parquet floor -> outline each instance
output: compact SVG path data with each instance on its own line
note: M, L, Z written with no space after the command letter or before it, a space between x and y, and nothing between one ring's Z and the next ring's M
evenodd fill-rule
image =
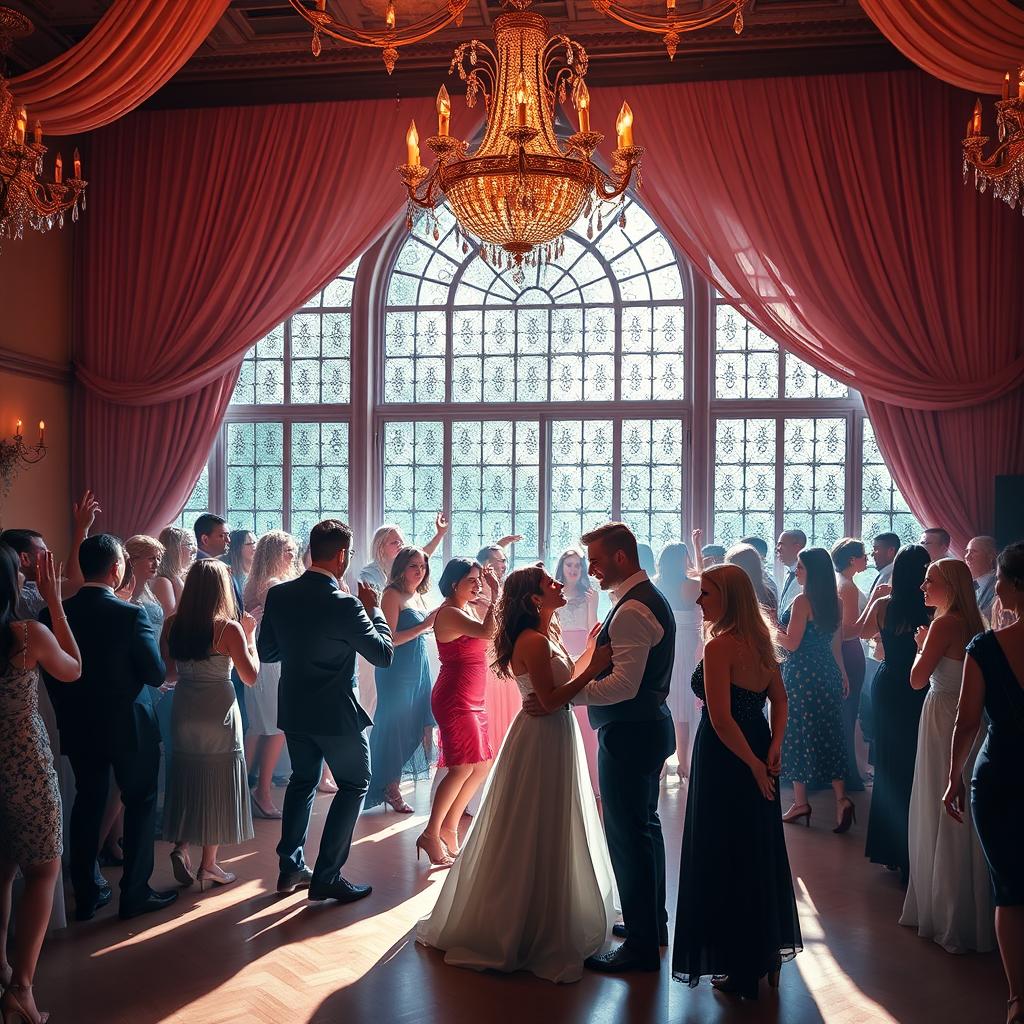
M895 877L862 858L868 796L859 796L859 824L844 838L830 832L831 794L817 796L814 828L788 828L789 853L798 891L805 951L785 967L777 996L764 988L758 1004L735 1002L704 985L692 990L671 981L667 962L661 974L612 978L588 975L578 985L556 986L525 975L482 974L446 966L438 953L417 946L411 936L416 920L430 910L444 873L416 863L413 843L422 826L429 799L427 782L406 793L419 813L407 817L375 810L362 816L347 875L374 884L374 895L356 905L310 904L299 894L280 898L275 895L277 823L258 820L256 841L224 852L223 863L240 876L237 885L204 893L186 889L170 910L122 924L109 906L91 922L73 925L47 941L36 985L40 1005L51 1012L53 1024L297 1024L339 1022L379 1024L451 1024L657 1022L828 1024L1002 1024L1006 988L996 954L954 957L896 924L903 896ZM671 913L673 908L685 790L670 781L661 802L668 847ZM158 843L154 886L172 887L167 843ZM310 849L315 851L328 797L317 798Z

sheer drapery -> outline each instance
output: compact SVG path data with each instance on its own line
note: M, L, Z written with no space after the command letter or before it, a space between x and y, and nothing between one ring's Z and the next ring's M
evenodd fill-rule
M427 125L433 116L433 100L377 101L138 113L97 134L93 149L95 195L84 230L79 293L80 336L76 349L76 422L74 467L78 485L86 483L104 496L104 526L116 532L155 531L176 516L202 470L225 410L245 351L368 247L401 210L402 191L393 169L402 158L402 141L410 116Z
M760 328L809 363L859 390L865 397L881 449L918 518L947 525L960 545L973 533L991 531L994 475L1024 471L1024 451L1012 428L1024 429L1024 291L1018 286L1024 246L1018 215L962 186L956 141L970 98L918 72L634 86L629 89L637 142L647 146L642 199L670 237L705 276ZM593 89L593 124L613 126L621 89Z
M1024 57L1024 11L1007 0L960 0L860 0L863 9L887 39L907 58L930 74L954 86L979 93L1000 93L1005 72L1013 73ZM1017 82L1011 81L1012 96L1016 96Z
M90 131L117 120L147 100L184 65L207 36L229 5L229 0L204 0L200 2L177 0L117 0L82 41L43 66L9 81L18 102L28 107L32 123L40 119L47 135L67 135Z

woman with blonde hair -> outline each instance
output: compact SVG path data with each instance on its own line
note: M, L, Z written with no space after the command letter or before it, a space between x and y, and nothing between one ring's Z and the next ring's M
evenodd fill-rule
M543 713L517 715L508 732L465 845L446 879L431 916L418 925L418 941L445 951L445 962L478 970L529 971L552 982L573 982L582 977L584 960L604 946L614 920L614 881L611 862L590 784L579 730L567 702L612 663L611 646L596 647L594 638L576 665L561 642L555 614L565 603L562 585L538 565L517 569L507 577L497 608L493 669L524 696L534 694Z
M273 773L285 743L284 733L277 726L278 693L281 671L280 662L262 663L255 684L244 691L249 727L245 737L246 761L252 773L259 773L252 793L253 814L258 818L279 819L282 813L274 804L271 791ZM271 587L297 576L298 541L282 530L273 530L262 535L257 542L244 589L243 602L258 624L261 619L267 593Z
M246 612L239 619L228 566L213 558L194 562L188 573L176 612L165 621L160 647L169 673L178 679L172 719L174 752L164 816L163 836L177 840L170 856L175 877L183 885L230 884L237 877L216 864L219 845L239 843L254 838L243 750L241 716L231 678L233 665L245 686L253 686L260 666L254 640L256 621ZM201 844L204 850L197 874L193 874L188 844Z
M777 598L765 583L764 564L760 555L751 544L737 543L728 549L724 556L724 564L733 564L739 566L747 575L751 582L757 601L771 621L777 618L778 603Z
M388 582L392 565L397 555L408 543L403 534L401 527L396 524L383 524L375 530L371 543L371 561L360 570L359 580L372 586L381 594ZM435 536L421 548L427 558L437 550L450 526L450 522L442 511L435 518Z
M673 977L695 988L703 975L712 975L712 984L721 991L756 999L759 979L766 976L773 987L778 987L780 966L802 949L802 941L780 810L778 783L788 711L787 697L769 627L748 574L736 564L710 566L702 575L699 602L707 628L703 659L692 676L692 692L705 703L694 742L684 828L673 956ZM766 701L770 703L770 725L764 714Z
M975 828L970 820L961 826L943 813L943 795L947 783L954 728L967 645L986 629L976 602L971 572L964 562L949 557L930 563L922 587L926 605L936 610L931 624L917 631L918 654L911 671L911 685L916 689L929 688L921 712L914 780L909 813L909 884L900 924L917 928L919 936L933 940L949 952L987 952L995 947L993 898L987 868ZM964 765L964 775L970 779L980 743L977 739Z
M165 618L173 614L182 591L186 574L195 559L197 548L193 532L176 527L168 526L159 534L159 542L163 547L163 552L156 576L151 585L153 593L163 609Z

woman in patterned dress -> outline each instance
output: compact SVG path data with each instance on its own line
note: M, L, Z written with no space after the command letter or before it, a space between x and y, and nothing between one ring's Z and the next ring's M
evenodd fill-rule
M789 717L782 754L782 775L793 783L794 802L782 819L792 823L804 819L809 827L812 810L807 798L807 788L831 785L836 799L836 833L847 832L855 818L855 807L847 795L844 780L847 763L842 708L850 690L841 655L842 617L831 556L824 548L807 548L799 553L796 578L803 590L793 602L787 630L779 633L779 644L790 653L781 670L789 701Z
M0 1016L40 1024L48 1018L37 1010L31 988L51 910L62 856L62 807L53 758L38 705L39 666L59 682L74 682L81 675L81 657L61 604L60 577L47 550L38 556L36 581L52 618L53 632L39 622L16 619L16 606L24 579L20 574L18 556L10 546L0 543L0 987L5 988L0 1003ZM7 957L7 940L11 915L13 882L19 867L25 879L25 890L19 908L12 957Z

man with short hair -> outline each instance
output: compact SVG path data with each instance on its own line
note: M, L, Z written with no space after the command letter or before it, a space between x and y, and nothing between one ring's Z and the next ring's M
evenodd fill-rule
M994 538L985 535L972 538L968 543L964 559L972 574L979 611L988 623L991 618L992 606L995 600L995 581L996 561L998 554L998 546Z
M754 548L760 557L762 565L762 577L765 587L774 597L777 605L779 595L777 584L772 574L768 572L766 561L767 561L769 547L767 542L759 536L751 535L740 539L739 543L748 545Z
M349 567L352 550L352 530L338 520L326 520L313 527L309 540L310 567L302 576L271 588L267 593L258 641L260 661L282 663L278 702L278 726L285 734L293 772L284 798L277 892L288 893L307 887L311 901L332 899L347 903L370 895L371 886L351 883L340 874L351 849L352 834L370 779L369 746L364 732L373 722L358 702L354 676L357 654L376 667L388 668L394 655L392 637L373 588L359 581L358 598L342 591L339 584ZM325 821L319 852L313 871L306 866L304 852L312 804L325 759L338 787Z
M675 732L667 702L674 658L675 618L669 603L641 568L636 538L625 524L611 522L584 535L590 574L603 590L613 591L615 603L605 619L596 643L612 645L613 667L579 693L573 703L588 705L590 723L599 735L598 772L606 834L623 913L623 926L615 926L615 934L626 939L616 950L586 959L585 966L600 973L633 970L658 971L660 966L659 946L667 945L667 931L665 847L658 810L661 770L675 748Z
M780 621L788 613L793 602L802 589L796 579L796 568L799 553L807 546L807 536L801 529L788 529L780 533L776 547L776 555L780 564L785 568L786 572L779 596L778 615Z
M899 536L892 532L884 532L874 536L873 541L871 555L877 573L869 591L869 600L879 586L888 585L892 576L894 561L901 544Z
M944 528L938 527L924 529L918 543L926 549L932 562L943 558L950 557L951 536Z
M701 556L705 569L712 566L722 564L726 551L724 545L712 544L708 544L701 547Z
M80 680L68 685L47 676L47 687L55 709L63 753L68 756L75 776L76 792L69 829L70 873L76 900L76 918L87 921L112 898L109 887L100 885L94 868L102 837L99 833L107 801L111 768L124 804L124 867L120 887L119 915L123 920L166 907L177 897L177 891L157 892L148 886L153 864L160 735L151 701L138 699L144 685L157 688L165 681L165 667L149 617L144 607L118 600L114 594L124 574L125 556L119 540L106 533L84 539L78 553L84 582L79 592L62 603L83 659ZM40 620L49 627L49 612L45 609Z

